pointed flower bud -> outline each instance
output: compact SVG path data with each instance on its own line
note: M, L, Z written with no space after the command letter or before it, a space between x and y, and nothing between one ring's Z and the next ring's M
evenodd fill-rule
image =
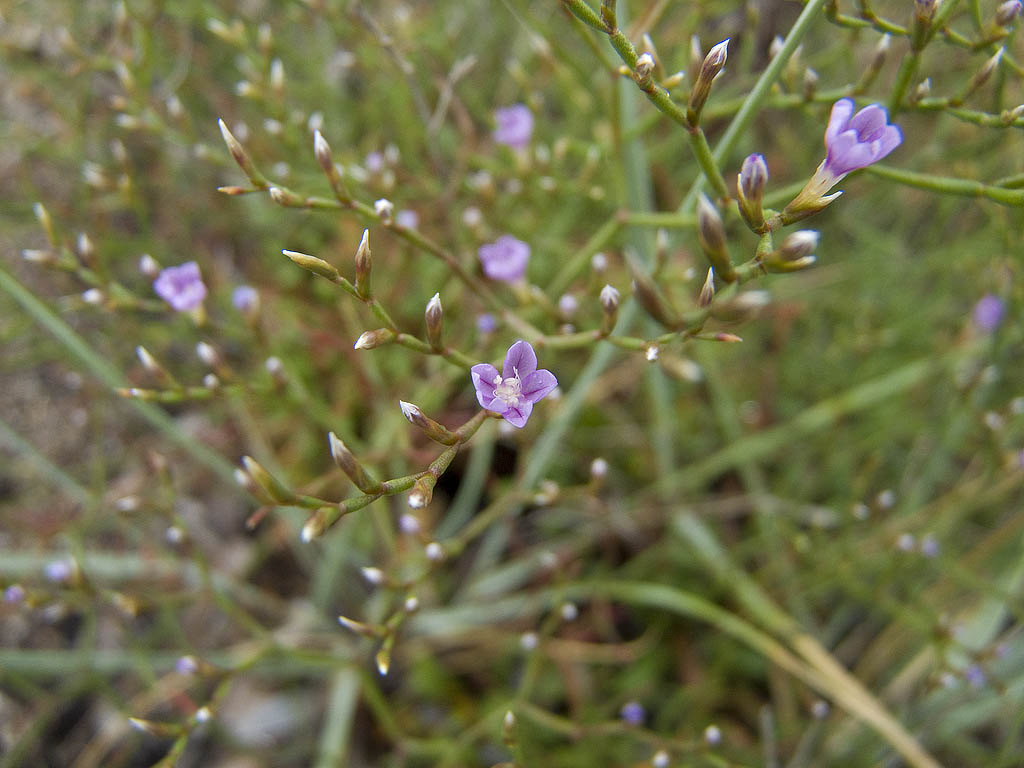
M996 24L1001 27L1009 27L1019 18L1024 10L1024 2L1021 0L1007 0L998 6L995 17Z
M714 269L709 267L705 282L701 289L698 299L698 303L700 307L707 307L712 303L715 294L714 273Z
M644 53L638 57L634 70L637 81L649 80L654 69L655 65L655 61L653 57L650 53Z
M955 99L950 103L957 105L963 102L989 80L998 67L1004 54L1005 49L1001 47L996 53L985 62L981 68L974 76L968 84L965 90Z
M336 464L352 481L355 486L361 491L368 494L379 492L381 484L370 475L347 447L341 439L332 432L328 435L331 454Z
M314 152L317 160L325 173L330 174L336 170L334 167L331 149L328 143L319 130L314 133Z
M443 312L442 304L440 300L439 293L435 293L427 305L425 312L425 322L428 340L434 350L439 352L442 348Z
M289 503L295 500L295 494L272 475L250 456L243 456L242 462L249 477L266 492L268 496L278 503Z
M633 291L639 303L650 316L667 328L675 328L679 322L678 315L654 284L650 277L640 272L635 272L633 284Z
M359 296L365 299L370 297L371 293L372 256L368 241L368 229L365 229L355 255L355 287Z
M620 295L619 291L607 283L600 293L600 300L603 311L601 330L602 335L607 335L611 333L616 323L620 300Z
M373 349L394 342L396 338L395 332L387 328L382 328L374 330L367 331L360 335L354 345L354 349L358 350L363 349Z
M735 280L736 274L729 258L723 222L715 206L705 195L701 194L698 200L697 209L697 230L699 242L710 264L722 278L728 282Z
M400 400L400 407L404 417L412 424L420 428L434 441L446 445L454 445L458 440L458 436L436 421L426 416L417 405Z
M728 38L713 47L704 59L690 95L688 113L688 117L692 125L698 124L701 112L710 93L713 80L722 70L727 60L729 39Z
M748 225L756 232L761 232L765 225L762 204L763 192L769 175L767 166L763 155L754 153L748 156L742 164L737 185L737 194L740 211Z
M335 283L340 282L341 278L340 274L337 269L327 262L317 257L303 253L285 249L281 252L299 266L315 274L319 275L328 279Z
M223 139L235 161L252 184L261 189L266 188L268 183L264 176L258 171L243 147L228 128L224 120L220 119L218 123Z

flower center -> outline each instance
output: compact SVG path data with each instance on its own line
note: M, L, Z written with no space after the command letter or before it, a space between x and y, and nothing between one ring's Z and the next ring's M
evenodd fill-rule
M517 370L514 369L515 376L503 379L500 375L495 377L494 381L495 387L495 395L509 406L516 406L521 395L522 383Z

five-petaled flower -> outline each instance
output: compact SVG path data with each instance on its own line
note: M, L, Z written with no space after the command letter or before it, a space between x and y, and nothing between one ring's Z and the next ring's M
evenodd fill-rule
M494 113L496 124L496 129L493 134L495 141L515 149L524 149L529 144L533 129L533 116L531 110L526 105L519 103L511 106L497 109Z
M546 369L537 370L537 358L533 348L527 341L519 340L508 349L501 373L494 366L484 363L471 367L471 375L478 401L484 409L498 414L515 427L520 428L525 425L533 409L533 405L551 392L558 385L555 376Z
M783 215L789 223L821 210L841 194L825 195L829 190L849 173L866 167L885 157L901 144L903 139L901 129L896 125L888 123L888 115L884 107L878 104L869 105L854 114L855 102L847 97L834 103L824 138L826 156L811 179L798 196L787 207Z
M207 295L207 289L202 279L198 264L194 260L175 267L169 267L162 270L152 285L156 293L170 304L173 309L179 312L191 311L199 307Z
M524 277L530 255L530 245L510 235L502 235L497 241L480 246L478 253L485 275L491 279L506 282L516 282Z

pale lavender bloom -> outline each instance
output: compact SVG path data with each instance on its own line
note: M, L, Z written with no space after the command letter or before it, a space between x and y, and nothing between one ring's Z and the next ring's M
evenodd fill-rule
M233 290L232 299L232 305L239 311L247 314L255 311L259 306L259 293L254 287L247 285L240 285Z
M751 201L760 201L764 188L769 176L768 170L764 156L757 152L748 156L742 163L738 185L744 196Z
M480 246L478 253L485 275L491 279L506 282L514 282L520 280L524 277L530 255L530 245L510 235L502 235L497 241Z
M903 140L902 131L897 125L889 124L886 109L878 104L869 105L854 114L855 102L847 97L834 103L825 133L826 156L811 179L801 192L787 207L784 213L789 214L788 221L794 221L822 209L842 193L826 196L827 192L849 173L869 166L891 153Z
M558 382L553 374L545 369L537 370L537 359L534 349L528 342L519 340L510 347L506 355L501 373L493 366L485 363L471 367L471 376L479 403L485 409L499 414L514 427L521 428L526 424L535 403L542 399L556 387Z
M194 260L175 267L169 267L162 270L154 282L153 286L156 293L170 304L177 311L182 312L194 310L201 305L207 294L207 289L202 279L198 265Z
M854 114L855 102L851 99L846 98L838 100L833 107L825 135L827 154L824 167L838 181L848 173L864 168L885 157L901 144L903 139L901 130L898 126L888 124L888 115L884 107L878 104L869 105Z
M497 328L497 321L494 315L489 313L481 313L476 319L477 330L482 334L489 334L494 332Z
M940 551L939 543L937 537L932 533L927 533L922 538L920 544L920 552L926 557L933 558L937 557Z
M74 566L71 560L67 559L53 560L44 566L44 574L49 581L56 583L65 583L71 579L74 571Z
M974 307L972 316L974 325L982 331L991 333L997 329L1002 322L1005 312L1004 302L997 296L993 294L987 294L980 299Z
M419 217L416 211L409 209L403 209L398 211L395 218L396 223L402 228L414 230L418 228L419 221Z
M495 110L494 115L497 126L493 134L495 141L515 149L524 149L529 143L532 133L534 120L531 110L524 104L521 103Z
M627 724L637 726L643 725L645 717L645 711L642 705L635 701L629 701L620 708L620 718Z
M25 589L19 584L12 584L5 589L4 594L4 601L9 604L17 604L24 601L26 594Z
M179 674L185 676L195 674L199 668L198 662L194 656L187 655L179 658L175 664L175 671Z
M977 664L971 664L963 670L963 675L966 681L974 688L981 688L987 683L987 677L983 669Z
M375 151L368 154L365 159L364 164L367 171L374 174L380 173L384 169L385 163L385 159L382 153Z

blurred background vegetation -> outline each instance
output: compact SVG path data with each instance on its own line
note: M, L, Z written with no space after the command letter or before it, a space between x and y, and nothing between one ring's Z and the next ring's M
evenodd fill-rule
M489 421L458 456L410 533L405 496L391 496L345 518L312 544L300 541L300 510L261 507L231 477L246 453L295 489L334 500L354 492L331 460L325 433L334 430L379 478L419 472L440 452L401 417L400 398L454 429L477 410L466 370L400 346L353 351L355 338L379 324L364 306L280 256L283 248L318 255L348 275L363 226L370 228L376 294L401 329L422 337L424 305L438 291L444 304L446 341L476 360L496 362L523 330L505 318L491 335L478 331L477 315L495 309L438 260L374 222L345 212L278 207L264 194L224 196L218 186L246 184L217 131L222 117L266 176L304 195L331 195L312 151L312 130L322 130L359 201L388 198L473 273L478 246L508 232L531 244L530 292L496 291L550 340L571 320L552 309L565 292L577 299L576 329L598 328L602 285L630 293L629 259L664 262L658 286L681 309L692 309L706 270L683 198L699 174L682 129L657 112L625 77L606 37L585 28L553 0L470 2L9 0L0 25L0 244L0 585L0 766L186 766L651 765L721 766L930 765L969 766L1024 765L1024 648L1019 641L1024 576L1021 207L908 187L865 171L843 181L844 197L807 224L822 232L815 269L757 280L759 310L722 309L713 328L743 336L743 343L670 342L652 365L642 351L537 343L541 364L558 375L563 397L539 404L527 428L512 434ZM1001 45L1000 69L957 110L909 104L891 115L906 137L887 166L1019 189L1024 171L1021 117L999 118L1024 100L1019 36L993 39L995 2L949 0L948 30L925 48L914 84L931 77L931 97L955 96ZM869 68L887 18L894 29L889 54L858 100L888 103L906 48L911 3L877 3L874 23L854 28L820 14L721 170L731 185L745 154L764 153L780 208L819 164L828 109ZM619 2L620 21L636 45L649 32L663 75L692 68L691 35L704 50L729 36L731 57L709 100L703 125L713 148L802 8L794 2ZM159 302L138 265L143 253L165 266L198 261L210 293L202 323ZM527 103L537 122L530 150L519 155L491 140L494 108ZM192 394L161 403L117 397L116 387L161 387L135 355L141 344ZM388 675L373 663L381 643L338 627L338 614L369 624L396 621ZM988 293L1005 303L1004 321L991 333L972 323L972 307ZM204 390L199 341L218 350L220 387ZM230 302L239 284L259 289L259 316L246 319ZM733 257L750 258L758 239L728 218ZM865 687L809 660L806 637ZM425 543L452 545L445 563L428 564ZM39 201L53 221L53 243L32 213ZM381 568L385 584L367 583L362 567ZM607 461L606 477L590 477L596 458Z

